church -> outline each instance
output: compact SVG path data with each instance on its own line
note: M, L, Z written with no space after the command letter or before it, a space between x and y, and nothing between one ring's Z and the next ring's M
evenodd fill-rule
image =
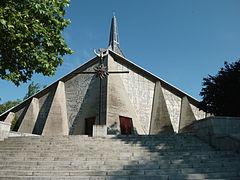
M199 102L195 99L167 82L135 64L126 58L120 48L118 31L116 17L114 16L111 22L110 36L107 50L100 48L99 53L95 51L96 56L91 59L87 62L18 105L0 115L0 121L11 123L17 121L12 131L48 136L61 135L92 135L94 126L104 127L107 134L134 134L145 135L158 134L163 132L170 133L178 133L190 130L191 125L194 121L205 118L208 114L198 109Z

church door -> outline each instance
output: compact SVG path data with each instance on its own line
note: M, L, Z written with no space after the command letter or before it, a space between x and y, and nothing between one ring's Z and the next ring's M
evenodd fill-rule
M120 117L120 124L121 134L123 134L127 135L131 134L132 120L131 118L124 117L120 116L119 119Z
M95 117L90 117L92 118L86 118L85 121L85 135L87 135L92 136L93 128L94 123L95 125Z

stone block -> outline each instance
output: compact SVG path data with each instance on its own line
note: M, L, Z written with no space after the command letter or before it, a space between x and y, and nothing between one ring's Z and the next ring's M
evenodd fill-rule
M93 137L100 137L107 136L107 126L105 125L93 125Z
M8 137L11 125L10 123L0 121L0 141L3 140Z

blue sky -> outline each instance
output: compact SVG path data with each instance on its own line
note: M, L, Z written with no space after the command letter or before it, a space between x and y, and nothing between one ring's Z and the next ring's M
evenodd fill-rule
M90 0L86 1L72 0L68 9L66 17L70 19L71 23L62 34L70 48L74 51L74 55L63 56L64 62L62 66L57 69L55 76L51 77L45 77L39 74L34 76L32 80L43 85L49 85L71 71L95 56L93 50L103 47L107 49L108 43L111 19L114 11L117 19L120 42L120 47L127 58L131 61L166 81L197 99L201 100L199 93L202 87L202 79L209 74L214 75L223 65L224 61L232 62L237 61L240 57L240 0L137 0L117 0ZM0 80L0 91L1 103L10 100L22 99L27 92L27 88L30 83L22 84L18 87L14 86L11 82Z

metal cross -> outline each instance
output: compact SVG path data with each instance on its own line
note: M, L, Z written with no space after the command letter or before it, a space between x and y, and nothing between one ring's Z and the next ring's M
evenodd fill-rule
M99 64L98 66L94 68L94 72L85 72L73 73L76 74L96 74L96 77L99 77L100 81L99 96L99 120L98 122L100 126L101 118L101 112L102 96L102 79L106 77L110 74L117 73L129 73L129 71L109 71L108 72L107 67L105 67L103 63L104 59L104 58L107 54L107 50L103 49L105 48L101 48L98 50L99 52L98 54L95 49L94 52L100 59Z

